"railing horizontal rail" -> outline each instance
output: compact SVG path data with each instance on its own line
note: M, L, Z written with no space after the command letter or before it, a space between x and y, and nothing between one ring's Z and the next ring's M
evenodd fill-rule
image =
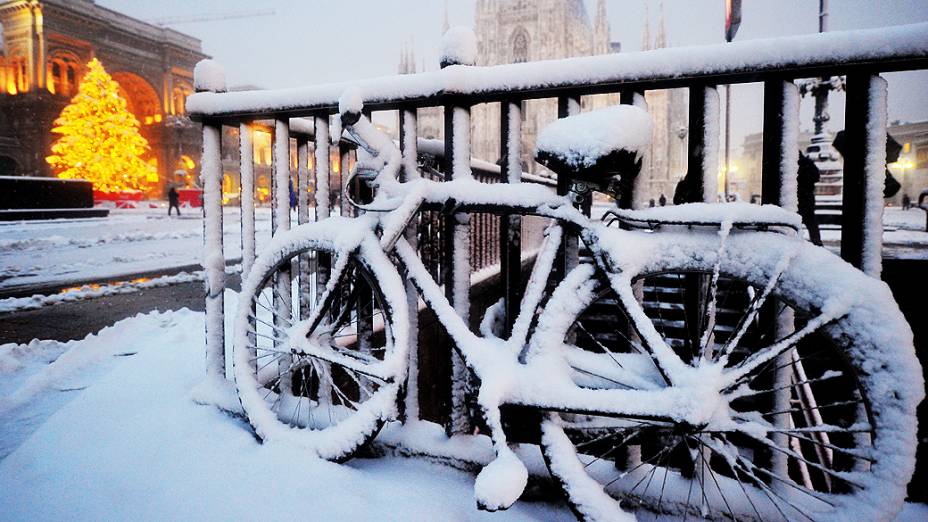
M785 79L862 72L875 73L928 68L928 23L886 28L836 32L719 44L493 66L452 66L438 71L287 89L194 94L188 99L187 108L193 119L237 119L307 116L321 112L336 112L339 95L350 85L358 86L364 95L366 107L372 110L389 110L413 106L440 105L461 96L473 103L600 93L645 86L649 89L679 87L697 84L728 84L760 81L774 76Z

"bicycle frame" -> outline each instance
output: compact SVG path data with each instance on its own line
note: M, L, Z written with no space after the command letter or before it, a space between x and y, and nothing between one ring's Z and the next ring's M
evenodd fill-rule
M403 184L395 178L401 163L400 154L391 140L380 134L364 116L358 116L345 126L370 158L360 159L354 174L378 172L373 181L383 191L373 201L388 201L389 208L351 204L376 216L370 230L381 230L380 244L385 252L393 252L412 283L448 332L465 363L482 382L478 398L496 442L502 435L498 409L500 405L511 404L549 410L622 417L640 417L699 425L707 424L713 412L700 408L700 404L712 404L719 390L705 375L706 368L694 368L685 364L664 341L650 321L632 318L632 323L647 353L666 382L675 385L649 390L597 389L580 388L570 379L569 370L557 357L539 362L526 361L524 355L530 344L529 333L535 310L539 307L566 227L578 234L592 253L596 266L582 270L594 270L611 286L626 307L638 307L629 282L612 267L607 255L598 247L598 235L603 234L637 234L630 231L609 229L582 214L567 197L554 194L547 188L525 184L497 184L488 192L486 184L470 179L437 182L420 178ZM461 212L488 212L542 216L555 220L537 258L509 340L481 337L473 333L418 257L414 248L401 237L414 216L422 208L441 208L451 214ZM493 383L498 389L501 382L507 383L500 389L488 390L487 383ZM552 379L559 379L559 386L550 386Z

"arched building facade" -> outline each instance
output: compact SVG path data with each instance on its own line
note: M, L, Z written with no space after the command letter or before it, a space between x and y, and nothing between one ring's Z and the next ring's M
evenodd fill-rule
M178 169L192 172L191 159L200 156L201 135L185 114L185 99L193 90L193 66L204 56L199 40L173 30L148 24L98 5L92 0L0 0L0 152L0 175L52 176L46 159L53 141L51 131L54 121L76 92L86 64L96 57L119 85L131 111L141 123L141 132L151 146L149 161L157 166L156 195L176 180L174 174Z

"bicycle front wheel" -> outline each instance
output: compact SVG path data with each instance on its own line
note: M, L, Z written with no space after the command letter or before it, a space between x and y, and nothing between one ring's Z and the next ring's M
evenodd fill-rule
M615 238L636 247L624 257L613 242L604 244L618 270L606 277L597 276L591 266L580 266L558 287L540 319L530 357L561 356L578 388L650 390L712 382L716 398L698 406L712 409L712 418L698 426L666 419L550 413L543 426L542 449L550 470L579 516L592 520L615 511L615 505L685 516L738 520L891 520L903 504L905 489L914 468L915 408L923 396L923 385L910 331L885 284L859 272L830 253L795 238L769 233L698 234L616 232Z
M243 286L236 323L234 372L241 405L257 436L265 441L287 441L327 459L341 461L351 457L357 450L375 437L384 422L397 416L398 397L405 380L407 360L407 313L405 292L398 273L379 246L375 236L349 219L333 218L324 222L305 225L276 238L270 250L260 256Z

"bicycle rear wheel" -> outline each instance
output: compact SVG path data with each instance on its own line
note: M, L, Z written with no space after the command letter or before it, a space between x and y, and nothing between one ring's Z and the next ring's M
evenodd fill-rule
M407 316L403 284L373 235L355 242L345 240L359 224L335 217L327 222L305 225L275 240L276 247L260 256L242 289L236 326L234 371L241 404L258 437L265 441L287 441L314 452L322 458L339 461L349 458L361 447L374 438L384 422L397 416L398 397L406 376Z
M833 255L796 238L767 233L732 233L720 241L718 234L644 234L618 231L614 240L634 241L636 251L624 259L614 244L604 243L621 271L611 275L611 284L594 274L592 267L582 265L558 287L541 317L529 357L562 357L579 388L657 389L685 384L686 379L718 379L717 420L698 427L667 420L550 413L543 426L542 449L551 473L558 480L578 516L596 520L615 510L615 505L685 516L740 520L891 520L903 504L906 486L914 468L915 408L924 393L910 331L885 284L860 273ZM658 361L652 352L660 342L671 350L671 363Z

